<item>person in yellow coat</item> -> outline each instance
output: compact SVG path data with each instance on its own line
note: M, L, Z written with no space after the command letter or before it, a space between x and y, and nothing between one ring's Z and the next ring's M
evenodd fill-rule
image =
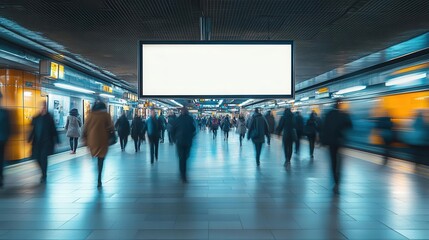
M114 131L114 126L110 116L107 112L106 104L98 100L94 105L84 125L83 136L83 141L88 147L92 156L97 157L98 161L98 183L97 187L101 187L102 183L101 179L104 162L106 156L108 151L110 134Z

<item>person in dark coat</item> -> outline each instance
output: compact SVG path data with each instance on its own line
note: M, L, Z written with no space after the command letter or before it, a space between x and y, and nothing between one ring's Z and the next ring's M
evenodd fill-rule
M159 123L160 127L160 143L164 143L165 137L164 139L165 134L165 130L166 130L167 123L166 119L163 114L162 111L161 112L158 118Z
M194 120L189 114L188 109L185 107L181 109L181 114L176 120L172 128L172 136L174 141L176 145L179 162L181 179L185 184L187 181L187 160L189 157L193 139L196 133L196 128Z
M265 117L265 118L267 122L270 135L274 133L275 125L275 120L273 115L271 111L272 110L268 110L264 117ZM267 138L267 144L270 145L270 138Z
M247 138L248 140L251 139L255 146L256 154L256 161L258 167L260 164L260 157L263 143L265 142L265 136L269 137L268 123L260 112L258 108L255 108L255 110L249 123L249 128Z
M150 112L150 116L147 120L146 122L147 134L149 139L150 149L150 155L152 165L154 163L154 159L158 160L158 151L160 135L161 131L160 122L157 117L155 111L155 109L151 109Z
M2 95L0 91L0 144L0 187L3 187L3 171L4 165L5 151L5 147L11 133L11 124L9 111L4 108L2 108Z
M142 131L143 124L142 120L138 114L138 112L136 112L131 124L131 136L134 141L135 151L136 152L138 152L140 149L141 144L141 140L140 136Z
M296 132L295 147L295 153L299 155L300 151L300 142L303 135L304 129L304 120L300 112L298 110L295 114L295 128Z
M386 115L387 116L383 116L376 119L375 128L378 130L383 142L383 150L384 148L383 155L383 164L387 164L389 156L390 156L390 151L392 147L392 144L394 140L394 134L393 130L394 126L390 116Z
M169 141L170 144L174 144L172 143L174 142L171 135L172 128L174 124L174 122L177 118L176 114L172 111L171 111L167 117L167 129Z
M310 158L313 159L314 157L314 151L317 134L319 128L318 124L317 116L316 112L312 111L309 118L306 123L304 130L304 131L307 136L309 142L309 146Z
M286 166L290 166L291 159L292 155L292 145L296 138L296 133L294 121L295 119L293 114L290 109L291 108L286 108L279 122L279 124L276 130L277 134L281 134L282 132L282 139L285 157L285 161L284 165Z
M334 192L338 193L340 181L341 161L340 155L338 154L340 149L343 145L345 141L345 130L352 128L352 122L347 112L340 110L341 100L338 99L335 103L334 108L328 112L324 120L323 128L321 134L321 138L322 144L329 146L329 151L331 162L332 171L335 183Z
M121 150L124 152L128 141L128 137L130 134L130 124L126 116L125 112L123 112L120 118L116 121L115 126L116 130L117 128L119 138L120 140Z
M42 172L41 183L45 183L47 178L48 156L53 154L55 144L59 143L58 135L56 129L54 120L51 114L47 111L47 107L46 102L42 102L41 109L40 113L35 117L33 119L31 124L32 128L28 141L32 143L32 157L37 160L38 163Z
M244 118L243 114L240 114L238 119L237 128L237 133L239 134L240 148L242 145L242 141L244 138L247 131L246 122L245 118Z
M221 124L221 128L224 133L224 141L227 141L229 137L229 133L231 126L231 124L230 119L228 115L226 115L224 119L223 119Z
M214 117L212 118L210 126L213 133L213 139L216 139L217 135L217 133L219 126L219 120L220 122L219 118L216 117L216 116L212 116Z

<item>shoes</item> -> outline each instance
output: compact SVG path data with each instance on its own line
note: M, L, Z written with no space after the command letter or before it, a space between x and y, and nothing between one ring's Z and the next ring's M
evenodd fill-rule
M260 161L257 161L257 166L260 166Z
M285 161L284 164L284 166L290 166L290 161Z
M40 183L43 184L45 184L47 180L47 178L45 177L41 177Z
M102 186L102 182L100 181L98 181L97 188L101 188Z
M335 194L339 194L339 186L336 184L333 189L333 191Z

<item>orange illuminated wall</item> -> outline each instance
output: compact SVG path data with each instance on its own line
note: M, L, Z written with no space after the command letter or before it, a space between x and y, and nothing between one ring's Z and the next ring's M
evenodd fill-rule
M31 145L26 142L31 128L31 119L37 112L42 99L40 82L35 74L29 73L21 70L5 69L0 69L0 91L3 93L2 106L9 110L11 118L12 130L12 134L6 146L5 160L18 160L28 158L31 156Z

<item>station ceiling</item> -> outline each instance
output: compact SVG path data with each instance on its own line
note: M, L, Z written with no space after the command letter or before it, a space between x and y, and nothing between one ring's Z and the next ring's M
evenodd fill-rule
M113 73L119 78L137 85L137 40L200 40L199 16L211 17L212 22L211 40L295 40L296 81L300 82L313 77L380 50L427 32L429 28L429 1L424 0L284 0L0 0L0 16L11 20L28 29L36 32L64 46L70 52L76 54Z

